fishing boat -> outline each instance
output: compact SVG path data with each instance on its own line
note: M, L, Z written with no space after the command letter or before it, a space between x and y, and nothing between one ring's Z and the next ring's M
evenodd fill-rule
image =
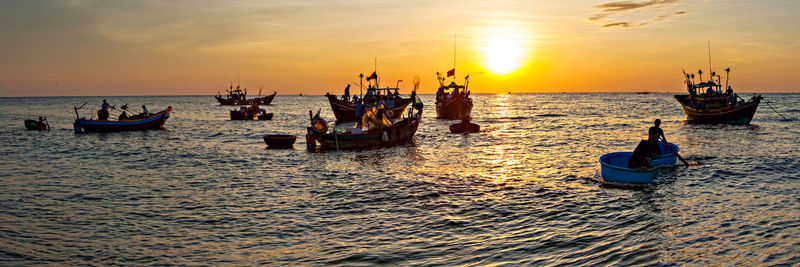
M390 120L386 114L387 109L383 108L381 104L368 106L361 122L339 122L328 132L327 122L319 116L319 110L315 116L311 116L311 111L309 111L312 127L308 127L307 141L308 149L313 151L317 149L322 151L329 150L341 150L364 149L396 146L410 142L416 131L421 120L423 105L420 99L415 96L415 101L405 118ZM320 146L316 147L318 142Z
M700 83L694 83L694 73L688 75L684 70L685 83L689 94L674 95L675 99L681 106L686 118L685 122L692 124L723 124L746 125L751 122L761 100L763 96L754 94L749 100L745 100L740 97L734 92L729 84L730 68L725 68L726 76L725 92L721 85L721 76L716 74L711 68L711 50L709 41L709 67L710 75L707 81L703 82L703 70L698 70Z
M437 72L437 80L440 85L436 93L435 107L436 107L437 118L441 119L458 120L462 120L470 117L473 105L473 100L469 97L470 93L468 89L469 81L469 75L465 76L465 80L464 85L460 85L455 82L456 58L456 43L454 37L454 68L446 72L446 77L443 77L441 73ZM445 84L445 79L453 76L453 80L449 84Z
M372 104L383 104L387 111L387 116L391 119L396 119L401 117L408 105L413 103L414 95L407 98L402 97L398 92L399 88L399 84L402 80L397 81L396 87L392 88L388 87L383 88L379 88L378 83L378 77L376 71L366 79L369 82L366 95L350 96L349 84L345 89L345 93L340 98L335 95L328 93L326 95L337 122L357 121L358 117L358 113L359 105ZM363 80L364 74L359 74L361 80L359 86L363 89ZM415 76L415 87L419 86L419 78ZM374 80L374 85L369 81Z
M469 75L465 76L465 85L458 85L453 80L450 84L446 85L444 83L445 78L442 77L441 74L437 73L440 82L440 86L436 94L436 106L437 118L441 119L458 120L462 120L470 117L473 105L473 100L469 97L470 93L468 90ZM447 77L451 76L449 71Z
M222 105L270 105L275 96L276 96L277 92L267 96L261 96L261 90L259 90L259 96L254 98L248 99L247 96L247 89L241 90L238 84L234 90L231 83L230 89L226 90L227 94L224 96L219 93L215 96L216 100Z
M29 119L24 120L24 124L27 130L49 130L49 123L47 123L46 118L42 117L41 116L39 120L35 120Z
M170 105L167 109L144 118L138 119L110 121L112 120L95 120L78 117L78 107L74 107L76 116L77 118L74 123L74 129L76 133L87 132L109 132L132 131L157 130L161 130L166 121L170 116L172 109Z
M615 152L606 154L600 157L601 172L601 176L606 182L623 183L653 183L657 177L659 168L674 166L677 160L676 154L679 150L678 146L672 143L666 143L659 141L659 147L662 154L657 158L649 160L651 168L647 169L636 169L628 168L628 164L631 158L633 152ZM672 152L674 149L675 153Z
M267 110L261 109L254 105L250 107L242 107L238 110L230 110L230 116L231 120L271 120L273 116L273 113L266 113Z
M480 127L478 124L472 123L467 120L463 120L462 122L455 124L450 125L449 128L452 133L476 133L480 131Z
M264 135L263 138L269 149L285 149L292 148L296 140L296 135L291 135L273 134L271 135Z

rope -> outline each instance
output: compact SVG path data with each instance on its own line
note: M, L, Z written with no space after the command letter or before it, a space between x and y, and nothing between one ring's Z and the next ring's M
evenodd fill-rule
M790 120L786 118L786 117L779 113L771 106L769 101L764 100L765 103L777 114L783 118L783 120L787 121Z

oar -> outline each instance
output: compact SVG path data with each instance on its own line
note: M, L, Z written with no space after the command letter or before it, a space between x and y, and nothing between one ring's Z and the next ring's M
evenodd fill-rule
M678 154L678 152L673 149L665 139L664 137L663 140L665 144L673 154L675 154L678 159L685 164L686 168L687 167L691 165L695 165L697 164L696 162L688 163L683 157Z

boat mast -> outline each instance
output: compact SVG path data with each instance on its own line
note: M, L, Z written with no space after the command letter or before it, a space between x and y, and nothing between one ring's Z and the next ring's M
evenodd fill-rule
M453 78L455 82L456 75L455 77L456 58L456 34L454 34L454 62L453 67L454 73Z
M713 73L712 69L711 58L710 41L708 41L708 50L709 68L709 73ZM710 78L710 81L714 82L713 81L713 74Z

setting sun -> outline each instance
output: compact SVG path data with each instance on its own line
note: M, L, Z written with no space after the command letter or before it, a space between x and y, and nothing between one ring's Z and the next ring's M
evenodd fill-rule
M486 46L484 47L484 51L486 59L486 65L490 71L496 74L507 74L517 69L520 65L522 54L521 41L498 37L492 37L486 40Z

